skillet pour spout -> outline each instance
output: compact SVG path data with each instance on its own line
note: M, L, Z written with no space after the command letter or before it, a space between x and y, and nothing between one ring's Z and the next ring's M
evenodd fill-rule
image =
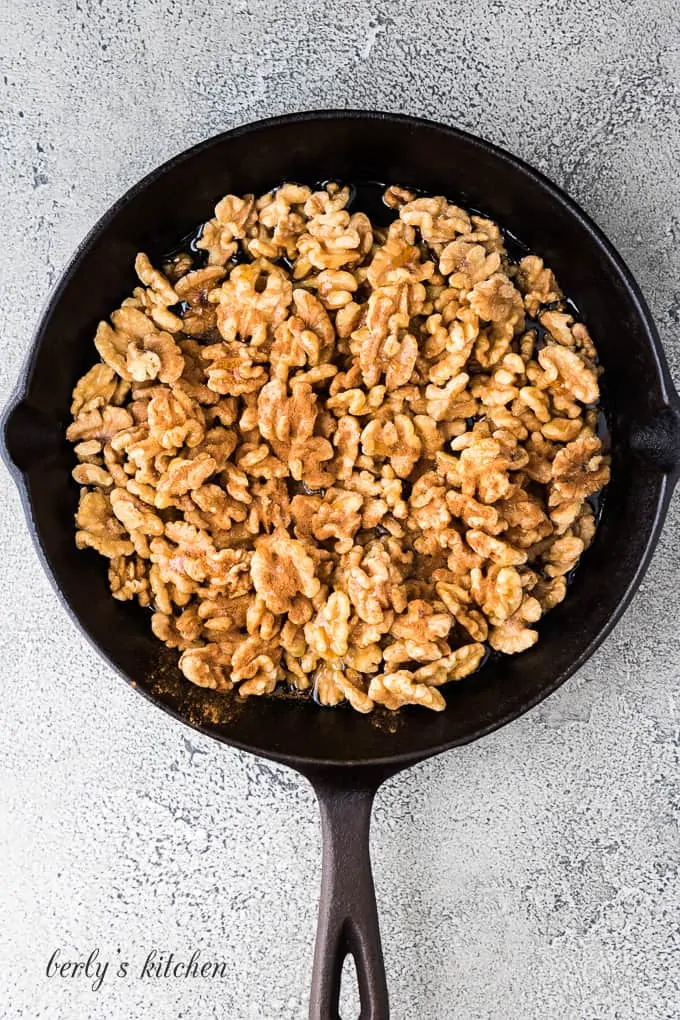
M631 441L631 451L645 462L671 473L676 482L680 469L680 397L673 391L671 403L661 408L649 423L634 430Z
M407 766L486 735L537 705L578 669L606 637L634 595L651 558L680 468L680 398L673 390L661 343L644 298L622 259L596 225L563 191L518 158L464 131L408 116L366 111L314 111L244 125L199 144L146 176L107 212L74 254L41 317L15 399L3 417L0 450L19 488L27 521L42 563L68 611L97 650L139 692L172 716L229 746L286 764L310 779L320 804L324 842L322 889L310 1011L310 1020L338 1020L340 977L346 953L355 957L361 998L361 1020L388 1020L389 1009L369 851L371 804L381 782ZM105 566L95 552L76 550L72 534L79 489L72 480L73 456L64 436L74 384L95 359L92 342L97 325L134 287L133 262L139 250L158 260L212 214L216 202L227 193L265 193L286 179L307 183L335 180L357 185L384 182L444 195L495 220L554 271L595 340L603 366L612 472L594 541L583 557L566 599L540 622L540 641L520 656L491 658L478 674L448 687L443 713L404 708L386 723L342 708L327 711L304 699L233 699L187 683L175 660L152 635L144 611L110 597Z

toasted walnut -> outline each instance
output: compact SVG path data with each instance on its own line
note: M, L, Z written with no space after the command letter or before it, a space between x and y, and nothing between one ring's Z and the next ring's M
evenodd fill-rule
M238 644L232 655L231 670L231 681L239 684L239 695L244 698L253 695L271 694L276 686L279 660L282 654L279 645L264 641L258 636L252 636Z
M198 236L199 257L183 251L156 265L142 252L134 262L140 283L97 329L94 343L101 360L76 383L67 433L78 461L72 476L82 488L76 519L76 544L107 556L112 595L150 607L151 632L179 655L180 671L193 684L243 697L271 695L281 681L325 705L347 704L360 713L412 704L440 711L446 706L439 686L471 675L484 663L487 647L510 655L538 641L537 620L566 597L568 579L595 535L596 518L588 502L609 480L609 460L597 435L600 366L588 329L575 320L550 269L533 254L514 265L497 224L438 198L391 185L383 198L396 217L384 228L350 206L351 188L334 182L316 190L288 181L265 195L225 195Z
M549 580L539 580L532 590L532 596L538 600L544 614L563 601L567 593L567 584L564 576L558 576Z
M524 304L528 314L535 318L541 306L551 304L561 299L562 295L552 271L544 266L543 260L536 256L531 255L525 257L520 261L517 279L524 296ZM551 328L547 324L545 328Z
M603 488L609 482L609 469L607 461L603 455L601 441L592 434L585 433L557 452L552 463L552 473L554 487L561 499L575 499L582 500Z
M453 287L468 290L497 273L501 265L500 255L496 252L488 253L483 245L469 242L464 239L459 239L448 244L442 251L440 256L439 267L442 274L450 277L449 284Z
M486 653L484 645L478 642L463 645L445 656L419 667L413 674L415 681L425 683L431 686L440 686L445 683L463 679L476 671L482 662Z
M130 556L135 550L124 528L114 516L109 497L100 491L92 491L82 490L76 517L76 544L79 549L91 548L110 559L123 556Z
M143 341L130 342L127 351L127 368L131 379L137 382L157 379L163 383L174 383L181 377L184 367L184 360L181 351L169 333L163 332L149 335Z
M164 526L160 518L139 499L125 489L114 488L109 497L114 514L130 533L137 532L152 536L158 536L163 534Z
M172 505L175 498L180 497L193 490L200 488L204 483L215 471L217 467L215 460L206 453L200 453L197 457L191 460L182 458L172 458L166 468L165 473L158 483L155 501L155 505L159 508L165 508Z
M543 612L539 601L532 597L527 597L519 609L498 626L493 626L490 631L489 642L494 650L508 654L516 654L526 650L534 645L538 639L538 632L534 629L527 627L527 623L537 622Z
M573 351L559 345L549 345L538 353L538 360L541 366L545 371L549 382L560 380L574 399L586 404L592 404L597 402L599 398L599 388L595 370L587 364L583 358Z
M150 601L149 588L149 581L146 567L143 559L137 556L131 557L119 556L111 559L108 577L113 597L121 601L127 601L137 598L141 606L148 606Z
M256 200L257 220L249 231L249 239L245 243L246 249L252 257L276 258L283 256L293 259L296 253L297 241L300 235L304 231L308 217L307 203L311 197L311 189L291 183L287 183Z
M402 583L402 574L390 555L390 548L386 542L378 540L369 543L366 547L354 546L349 553L343 555L340 562L338 582L345 588L358 617L366 623L381 626L388 618L393 610L400 611L405 608L406 600Z
M467 234L470 230L472 224L466 211L448 203L444 197L425 197L414 199L401 207L400 216L404 223L418 228L425 242L432 245L442 244L453 240L457 234Z
M133 420L128 411L123 408L107 405L101 411L97 408L90 411L82 410L76 419L67 429L66 436L69 441L78 443L84 440L108 440L132 426Z
M313 621L306 624L304 631L306 640L310 648L314 650L319 657L328 660L337 660L343 657L348 649L349 629L348 625L351 609L350 601L345 593L338 591L334 591L329 596L327 600L317 613Z
M73 470L72 474L74 479L79 485L105 489L110 488L114 483L113 479L110 473L103 468L95 464L87 463L81 463Z
M391 208L398 209L415 199L416 193L405 188L392 185L387 188L384 194L384 201L387 206Z
M406 670L399 670L391 673L384 673L372 678L369 686L368 695L373 701L391 710L396 710L406 705L419 705L435 711L443 711L447 704L439 691L426 683L420 683L415 680L413 672Z
M233 688L233 684L228 675L232 657L231 648L223 649L220 644L210 643L203 646L184 651L179 661L179 666L186 678L196 685L220 691L229 691Z
M235 267L226 282L216 289L211 296L217 304L217 325L222 336L226 341L247 340L255 347L264 343L270 333L283 322L292 299L292 285L282 270L264 259L252 263Z
M71 407L71 415L75 418L83 412L91 411L109 404L115 393L118 380L114 371L109 365L100 363L92 367L78 382L74 388Z
M311 535L320 542L326 541L331 539L335 541L335 548L338 553L345 552L352 548L354 537L362 524L361 510L364 502L363 497L357 493L331 488L325 494L311 520Z
M178 296L167 278L159 271L153 267L146 253L138 253L135 262L135 270L141 282L156 294L162 303L168 307L178 302Z
M503 273L496 273L488 279L482 280L473 287L469 297L470 306L481 319L493 322L505 321L510 317L519 295L511 281Z
M393 420L382 422L375 420L366 425L361 434L362 449L368 456L388 459L398 477L407 478L421 454L422 444L411 419L405 414L396 414Z
M275 613L285 613L290 611L294 597L299 593L311 598L318 594L321 585L315 574L315 564L302 543L289 537L282 529L270 536L257 539L251 565L252 580L256 591L261 595L269 609Z
M473 568L471 575L470 593L490 624L500 625L510 617L520 608L523 597L522 577L513 566L495 565L489 568L485 576L479 568Z
M300 256L294 271L295 279L302 279L312 267L321 270L334 270L357 263L371 247L372 239L370 222L364 214L359 213L351 215L343 208L333 208L323 201L323 205L307 222L307 229L297 240L297 250ZM348 192L338 199L344 204L349 196Z
M420 599L416 599L409 602L404 613L397 616L391 628L390 633L399 639L406 639L416 642L430 642L440 638L447 638L453 620L448 612L435 612L432 606Z
M415 337L407 333L400 338L395 334L387 335L372 333L367 329L361 343L360 362L364 382L369 386L376 385L380 377L384 373L386 389L392 390L404 385L410 380L418 355L418 345Z
M215 218L205 224L201 237L197 243L197 247L208 252L210 265L224 266L236 252L238 246L236 240L245 237L248 230L254 221L254 196L249 195L242 198L228 194L215 206Z
M565 535L555 538L543 553L542 557L545 563L545 574L549 577L555 577L567 574L573 570L585 548L585 543L582 538L568 531Z

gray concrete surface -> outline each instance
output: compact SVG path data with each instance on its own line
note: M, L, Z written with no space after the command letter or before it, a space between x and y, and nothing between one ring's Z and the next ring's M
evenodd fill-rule
M677 382L680 378L680 14L676 0L514 0L362 2L232 0L229 4L102 0L25 4L10 0L0 8L2 236L0 404L14 385L39 308L77 242L117 196L160 161L216 131L257 117L304 108L354 105L413 112L464 126L512 149L566 186L603 227L631 264L655 313ZM4 1018L299 1020L306 1014L319 875L319 824L310 789L287 771L220 748L163 716L113 676L67 620L37 562L10 478L0 470L3 560L0 572L2 695L0 874L0 1015ZM520 722L468 748L414 769L390 783L378 797L372 845L394 1019L404 1020L676 1020L680 1015L680 733L678 587L680 508L676 500L651 569L631 608L604 647L566 687ZM223 980L139 980L136 973L151 948L230 961ZM68 959L96 948L114 963L98 992L82 979L46 978L46 963L57 946ZM119 958L132 963L127 981L111 975ZM343 1017L359 1012L350 989Z

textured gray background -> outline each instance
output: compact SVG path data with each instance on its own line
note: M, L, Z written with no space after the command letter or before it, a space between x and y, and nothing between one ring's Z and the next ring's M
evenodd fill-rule
M654 311L677 382L680 377L680 15L676 0L515 0L360 2L234 0L229 4L102 0L26 4L11 0L0 11L2 70L0 195L3 227L0 404L13 387L41 304L77 242L117 196L158 163L206 136L252 118L303 108L353 105L408 111L462 125L512 149L566 186L604 228L633 268ZM0 470L3 558L0 573L0 659L3 671L0 826L0 1016L31 1018L301 1020L306 1012L319 877L319 827L311 790L289 772L220 748L158 713L110 673L63 614L35 558L9 477ZM680 852L678 770L680 739L678 576L680 509L676 502L643 588L613 635L574 680L528 717L476 745L418 767L387 785L377 800L372 844L394 1020L630 1020L680 1018ZM118 950L137 967L152 946L229 959L230 976L219 982L107 980L100 991L43 976L47 958L57 945L70 954L96 947L115 960ZM359 1012L350 993L347 1019Z

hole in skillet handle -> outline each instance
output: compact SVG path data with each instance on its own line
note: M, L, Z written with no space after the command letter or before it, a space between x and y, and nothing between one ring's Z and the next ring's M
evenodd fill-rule
M48 459L58 452L62 438L60 428L42 412L35 408L25 398L13 399L0 415L0 455L11 473L16 479L31 468Z
M339 1014L342 1020L357 1019L360 1015L360 1004L358 982L358 976L354 954L350 951L346 955L342 968L339 1001Z

